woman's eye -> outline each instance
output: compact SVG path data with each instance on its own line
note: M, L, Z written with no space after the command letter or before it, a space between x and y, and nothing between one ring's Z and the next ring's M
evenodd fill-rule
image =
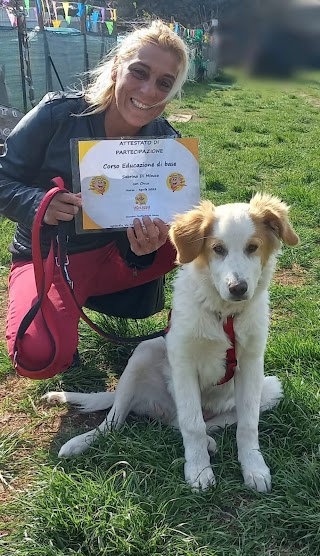
M247 253L253 253L258 249L258 245L254 244L250 244L249 246L248 244L246 251L247 249Z
M216 254L221 255L225 255L226 251L226 249L221 245L215 245L213 248L213 250Z
M135 77L139 79L144 79L146 75L145 71L141 69L133 68L132 67L131 72L134 76Z
M172 83L170 82L165 81L161 81L160 84L160 88L164 90L169 91L172 89Z

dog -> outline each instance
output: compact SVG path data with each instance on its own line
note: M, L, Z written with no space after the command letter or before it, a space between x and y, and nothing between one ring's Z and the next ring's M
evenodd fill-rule
M290 246L298 245L299 239L288 219L289 207L276 197L258 193L247 203L235 203L215 206L208 200L203 201L195 208L176 217L170 229L170 238L177 250L177 263L181 265L174 282L171 325L167 336L142 342L133 352L114 392L84 393L62 392L49 392L43 397L52 404L68 402L77 406L84 413L110 408L106 418L97 429L75 437L62 446L58 456L66 458L86 451L99 434L121 426L130 412L148 416L180 429L183 439L185 454L184 472L186 481L195 489L204 489L216 483L208 452L215 452L216 444L210 433L221 427L237 423L236 442L245 485L264 493L271 490L271 476L260 450L258 436L259 413L275 406L282 396L281 382L274 376L264 377L264 355L268 333L269 309L268 290L282 242ZM226 376L226 353L233 348L224 326L228 319L232 321L236 362L231 365L231 376Z

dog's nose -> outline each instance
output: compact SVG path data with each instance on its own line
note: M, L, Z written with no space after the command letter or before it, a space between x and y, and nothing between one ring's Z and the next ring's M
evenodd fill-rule
M234 283L229 286L229 291L232 296L239 298L241 297L247 292L248 286L247 282L245 280L241 280L240 282Z

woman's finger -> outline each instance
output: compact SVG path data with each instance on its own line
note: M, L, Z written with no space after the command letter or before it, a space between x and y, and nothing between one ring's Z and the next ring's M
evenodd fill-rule
M156 218L154 221L154 223L159 231L158 240L161 244L162 245L165 243L168 237L169 227L163 220Z
M55 201L60 201L60 202L81 207L81 194L75 194L71 193L61 192L52 200L50 204L54 202Z
M140 220L137 218L135 218L133 224L133 230L136 238L139 244L143 243L145 240L146 236L143 230L143 227Z
M146 240L153 244L158 243L159 234L159 230L152 220L148 217L143 217L142 222L143 220L143 225L142 229L144 236Z
M168 226L160 219L156 219L153 221L148 217L143 217L142 222L138 219L134 219L133 228L128 228L127 232L127 236L130 243L131 250L138 256L154 252L166 242L168 235Z
M73 219L78 212L81 205L81 199L72 194L66 193L61 193L54 198L50 203L44 217L44 223L51 225L56 225L58 222L58 220L69 221Z

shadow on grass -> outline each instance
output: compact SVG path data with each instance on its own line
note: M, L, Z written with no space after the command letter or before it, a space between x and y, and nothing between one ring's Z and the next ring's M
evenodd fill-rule
M139 342L132 343L113 343L95 333L86 324L80 323L80 365L65 372L47 381L42 381L36 387L36 395L40 397L50 390L84 392L101 392L115 389L119 377L122 373L133 351ZM167 312L163 312L141 321L135 321L109 317L96 314L95 320L102 329L117 336L126 338L130 337L145 336L151 333L162 331L167 323ZM52 442L52 448L56 454L61 446L65 442L77 434L84 433L96 427L104 420L107 410L92 414L80 414L74 409L69 409L67 413L59 416L60 421L58 429Z
M214 178L215 177L208 176L206 179L206 189L210 191L223 192L227 191L227 189L226 185L222 182Z

